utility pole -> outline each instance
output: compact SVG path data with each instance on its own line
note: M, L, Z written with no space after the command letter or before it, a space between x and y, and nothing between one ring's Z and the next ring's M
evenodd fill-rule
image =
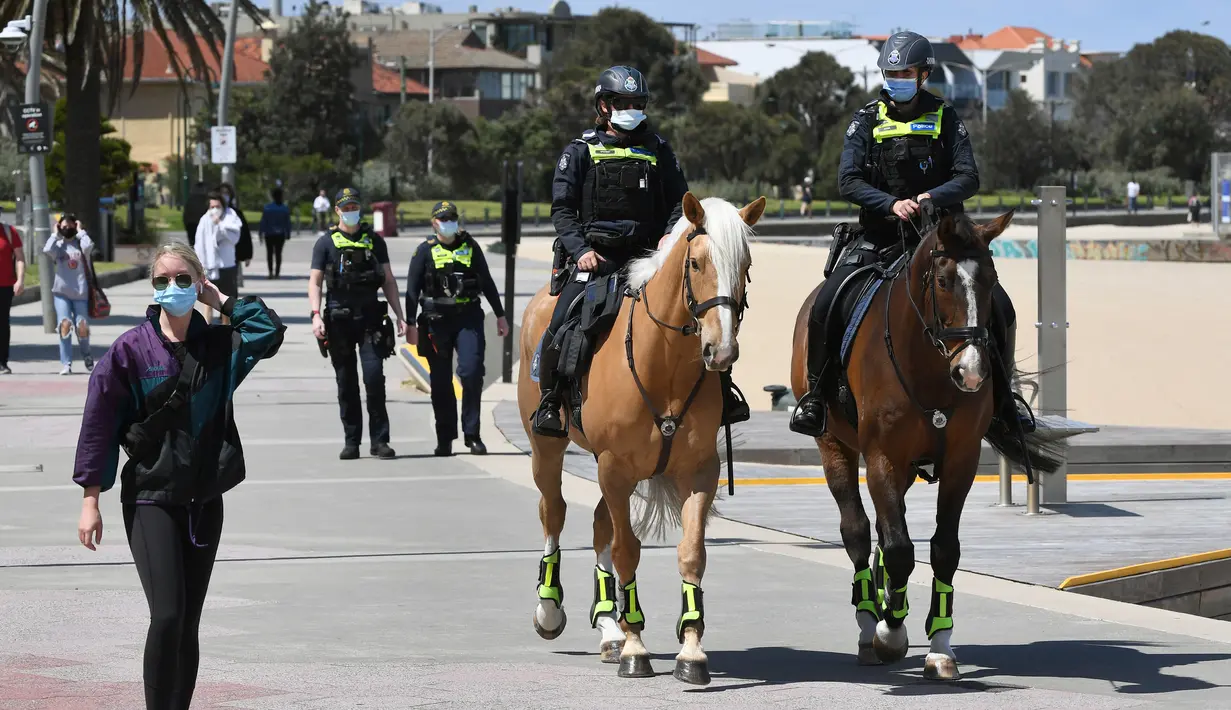
M226 37L226 43L221 71L221 86L218 101L217 126L227 126L227 111L232 79L234 56L234 48L239 8L239 0L232 0ZM234 185L233 172L233 166L225 164L222 168L222 181Z
M44 153L31 153L29 160L33 225L33 240L41 255L39 280L44 330L46 334L55 332L56 319L52 290L54 275L54 264L50 256L41 251L51 234L49 208L49 199L46 178ZM33 5L31 29L28 43L29 59L25 89L25 100L28 105L40 102L41 68L47 0L35 0Z
M400 105L405 105L407 99L406 84L406 61L405 56L399 56L400 91Z
M428 100L429 104L434 103L434 47L435 41L434 28L429 28L429 54L428 63L429 95ZM434 130L428 135L427 168L427 173L432 175L433 163L433 146Z

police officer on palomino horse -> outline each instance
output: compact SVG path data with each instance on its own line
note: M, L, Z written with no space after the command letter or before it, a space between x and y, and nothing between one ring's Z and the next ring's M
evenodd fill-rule
M476 455L486 455L487 449L480 437L480 405L485 373L484 361L485 347L484 315L479 296L484 294L497 320L497 334L504 338L509 329L498 291L480 246L468 232L459 229L457 208L453 202L437 202L432 211L433 237L420 244L411 260L406 298L406 318L415 320L420 303L423 307L416 324L407 327L407 342L417 346L419 354L428 360L432 403L437 437L436 456L452 456L452 443L457 437L457 403L453 385L453 350L457 351L457 375L462 387L461 419L465 445Z
M362 218L359 191L348 187L336 194L335 207L339 222L314 244L309 283L312 326L323 354L329 357L335 370L340 410L345 436L345 445L338 457L343 460L358 459L362 433L362 416L356 358L357 348L367 397L371 455L392 460L397 455L389 445L390 427L387 411L383 360L393 355L396 345L393 322L388 317L389 308L395 312L397 335L405 334L405 321L385 242ZM327 285L326 302L322 312L322 284ZM383 290L386 300L380 301L377 294Z
M979 178L970 137L954 108L922 87L936 64L931 42L917 33L907 31L894 34L884 44L877 64L884 74L884 88L876 99L857 111L847 130L839 169L839 185L842 197L860 206L859 227L850 231L845 223L835 230L826 279L814 303L808 326L808 393L802 397L789 424L791 431L819 438L826 429L826 407L821 385L836 345L830 341L827 323L836 294L845 280L864 265L886 262L915 248L922 237L910 220L922 216L929 203L936 211L932 218L963 212L963 202L977 194ZM998 282L993 289L993 332L1005 334L998 338L1006 372L1014 373L1015 313L1008 295ZM1033 431L1033 418L1021 398L1004 391L995 391L996 410L991 426L1014 430L1013 418L1018 417L1027 432Z
M610 275L624 268L629 261L655 248L683 215L681 201L689 188L670 145L647 124L645 112L650 96L644 77L636 68L616 65L601 73L595 91L596 128L587 131L568 145L560 156L553 180L552 220L558 234L551 293L559 296L544 338L538 366L541 400L532 418L532 430L539 435L566 437L568 432L560 411L566 383L556 374L561 349L550 345L592 276ZM724 424L748 420L749 408L726 372L721 374L724 387ZM580 402L573 400L572 407L579 410ZM567 281L557 287L556 278Z

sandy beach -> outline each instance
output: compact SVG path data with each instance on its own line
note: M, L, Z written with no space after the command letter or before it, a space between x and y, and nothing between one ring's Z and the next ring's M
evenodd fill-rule
M1070 417L1098 424L1231 429L1231 380L1225 374L1231 346L1231 264L1068 260L1068 400ZM754 409L769 410L771 401L762 386L788 383L792 325L800 304L820 279L829 250L823 248L754 243L750 303L740 335L741 354L734 375ZM1037 261L1028 259L1003 259L996 264L1001 280L1014 302L1018 317L1017 355L1021 369L1033 370L1037 348ZM1159 228L1080 227L1070 230L1069 239L1097 239L1096 233L1117 228L1123 239L1180 238L1193 227L1180 226ZM530 239L522 243L519 255L542 262L550 259L550 239ZM1013 227L1012 239L1030 239L1036 235L1035 227Z

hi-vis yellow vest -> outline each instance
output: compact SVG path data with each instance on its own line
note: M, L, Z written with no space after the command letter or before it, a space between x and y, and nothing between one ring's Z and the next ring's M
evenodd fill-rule
M887 113L887 107L884 102L880 102L878 108L877 123L873 129L873 136L877 144L892 138L907 137L921 137L935 140L940 137L944 106L939 107L936 111L925 113L910 122L899 122L890 118Z

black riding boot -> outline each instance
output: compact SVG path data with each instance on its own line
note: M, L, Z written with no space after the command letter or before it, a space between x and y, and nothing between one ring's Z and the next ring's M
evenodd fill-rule
M824 324L810 321L808 336L808 381L809 391L800 399L788 425L791 431L813 437L819 437L824 433L826 424L826 406L822 392L821 382L828 357L824 334Z
M560 412L563 387L564 383L559 382L556 371L560 354L558 350L550 346L550 339L546 339L540 355L539 370L541 397L540 403L531 417L532 432L536 434L549 437L562 438L567 436L567 429Z
M750 409L740 389L734 384L731 370L720 373L720 380L723 391L723 410L722 425L728 425L748 421L750 417Z
M1024 433L1033 433L1036 428L1034 417L1028 405L1013 389L1013 378L1016 370L1015 359L1015 348L1016 334L1015 323L1011 323L1006 326L1003 346L1000 355L1004 370L1005 381L998 386L994 394L996 414L992 423L992 427L1000 427L1012 433L1016 431L1015 419L1020 422Z

